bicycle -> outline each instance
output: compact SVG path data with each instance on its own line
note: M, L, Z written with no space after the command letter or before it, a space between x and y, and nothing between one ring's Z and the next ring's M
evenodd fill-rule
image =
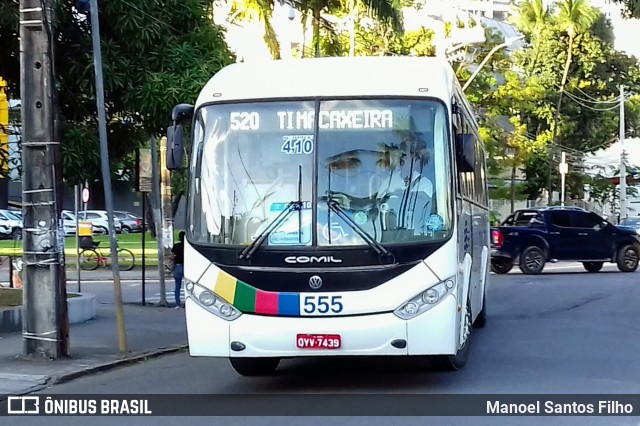
M80 268L87 271L96 270L100 265L106 267L111 255L110 250L107 256L103 254L99 247L100 242L94 242L92 248L82 249L79 255L80 257ZM117 252L119 269L121 270L128 271L133 269L135 265L135 257L130 250L121 248L118 245Z

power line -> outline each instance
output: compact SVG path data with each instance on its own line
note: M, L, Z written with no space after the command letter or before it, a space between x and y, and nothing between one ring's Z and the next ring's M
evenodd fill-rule
M619 99L616 104L613 105L606 108L596 108L592 106L583 103L581 100L570 93L565 91L564 93L568 96L567 97L584 108L599 112L604 112L613 110L619 108L619 101L620 103Z

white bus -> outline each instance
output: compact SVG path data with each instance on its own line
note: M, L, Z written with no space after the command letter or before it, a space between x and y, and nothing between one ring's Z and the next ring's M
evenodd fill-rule
M179 167L187 150L189 183L185 257L186 318L190 355L196 357L228 357L235 370L242 375L263 375L273 373L283 358L329 356L420 356L446 369L461 369L467 362L472 326L483 326L486 320L486 295L489 270L489 230L485 154L474 115L449 64L437 58L401 57L340 57L230 65L215 74L201 92L194 106L182 103L174 108L168 133L170 170ZM190 142L183 146L184 124L190 124Z

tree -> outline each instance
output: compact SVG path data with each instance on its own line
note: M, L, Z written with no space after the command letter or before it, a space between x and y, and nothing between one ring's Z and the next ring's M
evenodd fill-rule
M619 188L619 183L612 176L620 176L620 167L611 165L607 166L597 165L591 168L590 174L585 180L589 189L589 196L591 200L596 202L601 206L608 204L615 208L620 195ZM627 195L634 196L638 194L638 189L633 184L627 176L628 185L627 190ZM627 162L628 170L634 169Z
M558 26L568 34L568 44L565 63L559 89L559 93L553 125L553 143L558 133L558 122L560 115L565 86L567 81L569 70L572 62L575 37L589 30L598 18L598 12L590 6L587 0L561 0L558 5L559 9L558 20ZM549 181L548 196L549 203L551 203L552 197L551 183Z
M177 103L195 100L202 87L215 72L235 60L224 40L223 30L211 22L212 3L206 0L112 0L101 2L100 21L106 107L107 111L109 153L115 178L128 178L133 162L132 153L150 137L162 135L168 122L171 107ZM99 180L100 168L90 21L76 10L74 0L58 0L56 4L55 23L55 66L61 122L62 155L65 180L71 184L89 181L97 208L101 206L102 184ZM14 58L6 67L20 68L17 50L12 56L3 52L4 57ZM16 34L16 28L7 28L2 24L1 34ZM11 3L17 12L18 3Z
M640 0L614 0L615 3L623 4L626 9L626 16L630 18L640 18Z
M503 75L505 82L492 90L484 103L488 105L485 116L481 121L487 129L493 129L488 132L491 136L485 138L485 143L491 158L490 170L503 169L511 169L511 211L514 211L516 196L516 184L515 179L517 170L524 166L529 158L536 153L541 152L546 144L543 133L535 137L531 137L526 120L534 113L538 104L544 97L546 93L543 87L538 84L535 78L526 78L513 71L505 71Z
M19 13L18 0L4 0L0 2L0 77L4 78L9 85L7 91L12 97L16 98L19 92L20 77L19 56Z
M321 27L328 31L331 40L333 44L339 44L338 37L332 29L332 25L327 20L322 18L322 14L349 13L349 4L341 0L295 0L295 7L301 12L303 16L311 16L313 29L313 44L316 57L320 56L321 48ZM388 25L395 31L402 32L402 14L400 8L395 4L394 0L358 0L357 2L350 0L352 4L351 9L355 8L357 4L361 7L362 11L368 14L383 24Z
M576 162L580 162L582 155L609 146L617 137L617 111L615 98L618 94L618 84L624 84L633 91L639 81L637 60L616 51L611 43L611 30L608 21L600 16L594 25L580 33L574 30L573 45L569 55L566 49L568 42L567 19L561 20L559 15L569 16L566 11L559 10L557 19L552 19L542 30L539 43L516 53L514 57L515 66L535 78L546 92L535 109L523 117L532 136L538 138L541 134L548 142L547 149L533 153L524 166L527 177L527 190L531 198L537 198L541 189L556 181L557 160L550 155L565 150L569 151ZM633 103L627 102L627 128L631 130L637 128L637 108ZM575 173L567 176L567 183L576 194L582 193L581 174ZM585 28L584 20L575 19L581 23L580 29ZM572 10L578 9L575 3ZM557 91L562 85L563 91Z
M271 19L273 15L275 4L274 0L233 0L231 6L231 16L229 21L233 23L237 20L253 22L257 21L262 23L264 28L264 34L263 38L268 48L274 59L280 59L280 45L275 31L271 23Z
M587 0L561 0L558 5L559 10L558 19L558 25L568 34L568 44L566 60L560 85L559 94L553 130L554 132L554 141L557 134L558 120L562 103L564 89L566 84L570 66L571 66L573 55L573 49L576 36L589 30L593 24L597 21L599 14L596 9L592 8L589 4Z
M551 8L545 4L544 0L525 0L518 4L517 12L514 16L514 20L516 24L525 34L530 35L533 41L534 49L538 50L544 28L551 22ZM533 64L528 67L530 70L534 68L538 59L536 55L533 60Z
M357 27L355 31L355 45L354 52L356 56L410 55L421 56L433 56L435 52L435 48L433 42L435 34L432 30L424 28L417 30L405 32L400 34L388 26L382 25L377 22L373 21L369 24ZM340 34L340 42L342 46L341 51L346 51L346 47L350 42L347 35Z

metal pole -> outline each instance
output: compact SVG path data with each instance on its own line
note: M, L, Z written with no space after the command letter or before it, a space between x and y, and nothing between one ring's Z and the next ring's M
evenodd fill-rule
M63 329L64 301L59 279L61 258L58 239L58 218L56 212L55 154L58 143L55 136L54 107L54 87L51 43L53 42L51 20L52 0L20 0L20 40L22 116L22 154L23 174L22 179L23 207L24 307L23 328L24 350L27 355L49 358L58 358L66 354L66 334Z
M150 143L152 159L152 180L153 190L151 193L153 197L153 215L156 232L156 236L158 253L158 264L160 287L160 297L159 306L167 306L166 293L166 286L164 276L164 256L163 231L161 209L160 183L159 162L158 148L156 139L152 136Z
M14 268L13 265L13 256L9 256L8 258L9 262L9 286L10 288L14 288L13 277Z
M146 238L146 194L142 192L142 252L142 305L146 307L146 262L145 258L146 254L145 252Z
M619 139L621 147L620 164L620 221L626 218L628 213L626 203L627 199L626 182L626 171L624 143L625 137L625 123L624 100L624 86L620 85L620 104L619 111L620 109L619 125Z
M117 252L117 243L115 234L113 206L113 199L107 138L106 117L103 81L99 21L98 16L99 12L97 0L90 0L91 29L93 46L96 87L96 93L100 146L102 175L104 188L105 202L107 210L111 253L111 263L113 275L118 333L119 349L122 353L127 351L121 285Z
M77 281L78 293L81 293L81 282L80 261L79 257L80 253L79 244L79 237L78 233L79 225L79 220L78 216L79 212L79 202L80 192L79 185L75 184L74 187L74 210L76 226L75 238L76 244L76 259L77 277Z
M561 206L565 207L565 177L568 170L566 169L568 169L565 159L566 161L566 153L563 151L561 154L560 172L561 176Z

